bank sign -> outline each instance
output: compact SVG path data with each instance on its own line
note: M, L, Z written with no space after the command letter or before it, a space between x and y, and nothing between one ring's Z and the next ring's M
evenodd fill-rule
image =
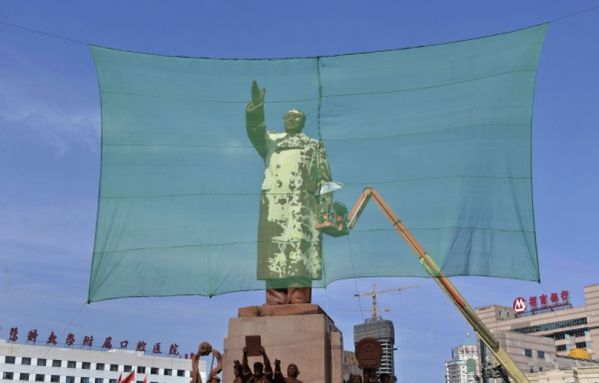
M542 311L569 305L569 290L564 290L559 293L553 291L550 295L544 294L537 296L530 296L527 300L521 296L514 299L512 306L516 314L519 315L528 312L534 313L538 311Z

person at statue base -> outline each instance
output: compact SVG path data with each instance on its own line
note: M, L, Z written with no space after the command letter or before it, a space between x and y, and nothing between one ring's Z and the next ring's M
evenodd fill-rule
M302 381L296 378L300 373L298 367L293 363L289 364L287 370L287 377L283 377L281 370L281 365L280 367L281 361L277 359L275 361L275 365L274 378L273 383L302 383Z
M257 278L266 281L266 304L283 304L310 303L312 281L322 279L322 235L316 227L320 213L329 211L332 199L332 193L321 194L324 185L332 180L324 146L320 141L309 137L303 133L306 117L304 113L297 109L291 109L283 115L284 132L273 132L266 129L264 108L266 89L260 89L256 81L252 81L251 100L246 107L246 128L249 139L265 165L264 178L261 189L258 235Z
M363 369L363 379L364 383L377 383L378 381L376 371L377 370L373 368L371 369L367 368Z
M247 348L244 347L243 351L242 376L243 382L252 383L273 383L273 372L271 364L269 359L265 351L264 347L260 346L260 352L263 357L263 363L259 362L255 362L253 366L253 373L250 372L248 362L248 353Z
M190 383L202 383L202 380L199 369L200 359L201 356L206 356L212 354L214 359L216 359L217 363L216 367L212 368L208 375L207 379L207 383L219 383L221 379L217 376L222 370L222 354L218 351L212 348L211 344L207 342L201 342L199 346L196 354L192 353L191 356L191 364L192 366Z
M235 360L234 363L234 375L235 379L234 379L233 383L245 383L245 381L243 378L243 367L239 360Z

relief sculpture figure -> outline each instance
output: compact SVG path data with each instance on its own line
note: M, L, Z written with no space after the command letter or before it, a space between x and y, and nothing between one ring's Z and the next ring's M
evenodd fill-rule
M287 372L287 377L284 377L281 371L281 361L277 359L275 362L275 367L274 378L273 383L302 383L302 381L297 378L300 372L296 364L292 363L288 365Z

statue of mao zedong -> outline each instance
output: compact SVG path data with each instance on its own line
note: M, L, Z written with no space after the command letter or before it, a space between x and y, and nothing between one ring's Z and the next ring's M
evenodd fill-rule
M283 115L284 132L274 132L267 130L265 122L264 101L266 92L254 81L252 85L251 100L246 107L246 126L248 137L259 155L264 161L265 171L261 189L258 233L257 278L266 282L268 304L311 303L311 281L322 279L322 234L315 227L319 222L319 212L327 210L331 203L332 193L321 195L320 191L322 186L332 180L324 146L320 141L309 137L303 133L306 118L304 113L297 109L291 109Z

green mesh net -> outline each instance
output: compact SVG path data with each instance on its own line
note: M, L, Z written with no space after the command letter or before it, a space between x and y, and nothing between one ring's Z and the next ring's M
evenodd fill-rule
M371 205L349 235L333 238L313 229L335 200L351 206L367 184L376 188L447 275L479 275L534 280L539 279L531 189L531 121L536 68L547 24L504 34L461 42L407 49L313 58L225 60L159 56L91 46L100 84L102 111L102 151L99 205L88 300L93 301L129 296L207 295L277 286L324 286L337 279L370 276L426 276L426 272L386 219Z

